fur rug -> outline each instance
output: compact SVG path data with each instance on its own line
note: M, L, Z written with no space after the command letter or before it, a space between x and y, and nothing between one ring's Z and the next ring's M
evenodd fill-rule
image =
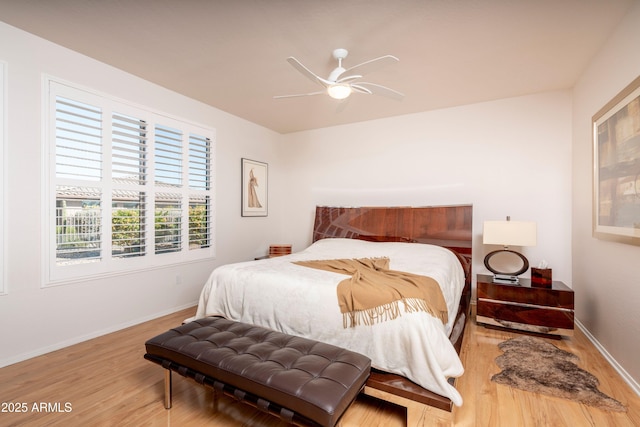
M605 410L626 412L626 407L616 400L599 391L598 387L599 383L598 379L590 373L579 368L575 363L579 361L578 357L571 353L560 349L544 340L528 336L522 336L499 343L499 348L505 353L496 358L496 363L503 370L490 379L495 382L524 390L568 399Z

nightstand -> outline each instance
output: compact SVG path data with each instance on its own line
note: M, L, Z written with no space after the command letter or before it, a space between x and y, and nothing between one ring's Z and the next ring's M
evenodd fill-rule
M569 336L573 335L574 323L574 291L560 281L553 281L551 288L532 287L530 279L520 278L518 285L497 283L493 283L491 275L477 274L477 303L476 322L481 324L538 333Z

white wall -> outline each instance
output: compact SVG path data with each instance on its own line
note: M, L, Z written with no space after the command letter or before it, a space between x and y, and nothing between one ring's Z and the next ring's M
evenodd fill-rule
M194 304L207 277L214 266L235 261L249 259L267 252L268 243L277 239L277 219L279 209L277 191L271 199L269 216L265 218L240 218L240 158L247 157L270 163L270 186L277 188L282 186L281 169L275 148L280 135L155 85L4 24L0 22L0 60L7 63L7 108L6 193L4 209L7 233L5 239L7 294L0 297L0 367L5 365ZM51 75L101 92L216 129L217 133L215 165L217 231L216 236L217 258L203 262L165 268L48 288L41 288L43 226L42 209L42 139L41 116L43 96L41 92L43 74ZM175 283L178 275L182 283Z
M513 220L533 220L538 224L538 246L521 249L534 267L543 259L548 261L556 279L564 281L571 287L571 257L570 236L571 224L571 94L567 90L508 99L355 124L291 134L284 137L282 158L287 167L289 187L284 218L286 240L294 244L294 251L310 243L315 205L354 206L402 205L417 206L472 203L474 207L474 272L487 272L482 261L488 251L482 244L482 225L484 220L502 220L509 214Z
M640 378L640 247L592 238L592 147L591 120L594 114L640 74L640 3L636 3L614 34L584 72L574 90L573 147L573 187L572 220L573 272L577 317L605 349L638 384ZM640 387L635 390L640 394Z

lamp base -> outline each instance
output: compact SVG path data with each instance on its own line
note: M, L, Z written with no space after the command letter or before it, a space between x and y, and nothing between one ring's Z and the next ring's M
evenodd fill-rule
M495 274L493 277L493 282L496 283L507 284L511 284L515 285L519 284L518 276L502 274Z
M486 255L484 262L485 267L494 274L493 283L500 283L511 284L515 285L519 284L518 276L524 273L529 267L529 262L525 256L517 252L505 248L505 249L493 251ZM507 269L499 268L492 266L491 261L494 256L494 261L504 255L514 256L521 261L520 270L514 267Z

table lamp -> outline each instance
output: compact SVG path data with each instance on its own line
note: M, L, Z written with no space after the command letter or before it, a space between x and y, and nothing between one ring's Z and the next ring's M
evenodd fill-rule
M485 221L483 229L483 244L490 245L502 245L503 249L498 250L488 253L484 259L484 264L486 268L494 274L493 281L499 283L518 284L518 276L524 273L529 267L529 263L526 257L520 253L509 249L509 246L536 246L537 234L536 223L529 221L511 221L508 215L505 221ZM509 259L517 261L509 266ZM503 267L502 264L508 264Z

